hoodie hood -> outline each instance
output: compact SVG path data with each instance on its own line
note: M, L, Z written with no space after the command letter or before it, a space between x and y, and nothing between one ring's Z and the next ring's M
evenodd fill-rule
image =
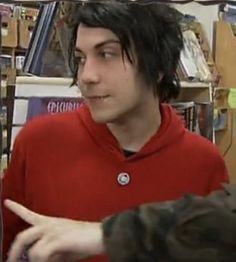
M149 155L160 151L170 146L179 141L186 131L183 122L180 117L176 114L175 110L168 104L160 104L160 111L162 116L161 125L157 132L153 135L145 145L135 154L128 158L124 157L123 151L116 139L107 127L106 124L101 124L97 123L93 120L89 110L86 104L83 104L79 110L79 115L82 122L85 127L94 141L99 147L103 149L110 154L114 154L118 157L124 160L133 160L139 158L143 158Z

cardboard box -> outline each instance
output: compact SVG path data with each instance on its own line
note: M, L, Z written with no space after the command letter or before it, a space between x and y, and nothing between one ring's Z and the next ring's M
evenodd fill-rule
M38 9L25 7L26 8L22 8L22 12L21 16L27 20L36 21L39 11Z
M2 46L5 47L17 47L17 19L12 17L7 17L3 16L2 19L2 28L1 32L2 38Z
M19 28L18 33L19 31L19 35L18 40L19 38L18 45L19 47L24 49L28 49L30 40L32 35L33 30L35 26L35 22L30 20L25 20L21 19L20 21L19 19Z

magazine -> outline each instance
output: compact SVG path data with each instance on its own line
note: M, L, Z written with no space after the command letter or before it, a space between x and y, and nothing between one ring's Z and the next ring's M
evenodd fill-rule
M45 114L53 114L60 113L68 111L76 111L83 102L83 100L81 97L75 98L77 97L30 97L28 100L28 107L26 119L28 121L36 117L37 116Z
M13 115L12 126L10 137L11 145L9 151L11 150L17 135L26 122L37 116L44 114L53 114L68 111L77 110L77 109L83 101L83 99L79 90L78 86L74 85L71 87L72 79L64 78L56 78L32 77L28 77L18 76L16 79L16 84L15 88L14 101Z

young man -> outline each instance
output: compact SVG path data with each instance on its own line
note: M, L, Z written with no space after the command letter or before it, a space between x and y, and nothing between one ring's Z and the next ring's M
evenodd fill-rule
M175 10L165 5L155 4L141 5L137 3L123 3L113 1L104 3L87 3L75 13L74 20L76 24L73 45L73 62L78 63L75 67L76 78L85 102L78 111L39 118L28 123L16 139L10 165L4 180L3 199L11 199L40 214L86 221L99 221L105 217L117 212L134 207L142 203L177 199L187 193L204 195L221 187L221 183L228 180L225 164L214 145L205 139L186 130L170 106L162 103L176 96L180 90L175 74L181 50L183 46L181 31L175 16ZM5 255L17 233L28 225L4 208L4 249ZM92 261L106 261L106 258L96 257Z

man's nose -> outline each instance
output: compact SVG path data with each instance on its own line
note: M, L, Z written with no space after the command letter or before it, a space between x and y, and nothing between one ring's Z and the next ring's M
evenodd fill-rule
M84 64L80 66L80 67L78 70L78 79L81 84L86 84L97 83L99 80L99 65L93 59L89 59L87 58Z

